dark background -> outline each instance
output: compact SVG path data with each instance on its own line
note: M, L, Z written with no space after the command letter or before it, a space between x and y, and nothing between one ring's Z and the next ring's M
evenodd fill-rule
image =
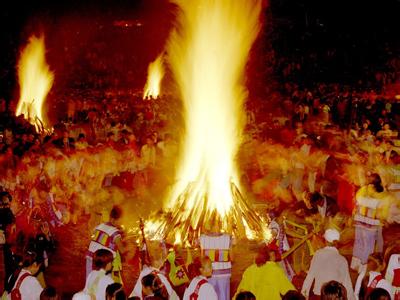
M0 44L2 49L0 57L0 96L7 99L15 98L18 89L15 68L19 51L26 43L30 35L34 33L44 32L46 38L47 60L56 74L55 88L61 90L72 84L70 79L79 75L80 71L70 66L89 63L85 54L92 46L107 66L115 64L115 53L128 58L129 66L124 65L119 75L122 84L140 87L144 84L147 66L162 50L173 20L173 7L164 0L45 0L27 1L2 1L0 12L1 25ZM398 57L400 46L400 2L396 0L366 1L352 0L272 0L265 12L266 20L263 33L257 44L257 72L268 64L268 53L273 48L276 59L300 61L304 65L310 64L310 68L303 68L305 85L317 80L322 81L336 81L346 83L356 81L371 68L375 70L380 68L384 69L389 58ZM280 80L278 67L274 64L269 71L275 79ZM130 79L124 82L126 68L131 68L132 73ZM75 80L84 83L86 74ZM256 77L262 85L265 75ZM121 26L125 20L129 26ZM311 54L312 60L308 60Z

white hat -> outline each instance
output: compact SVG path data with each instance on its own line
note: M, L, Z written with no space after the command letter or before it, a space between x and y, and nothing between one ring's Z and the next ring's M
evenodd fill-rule
M340 233L335 229L327 229L324 234L324 237L326 241L331 243L332 242L336 240L338 241L340 238Z

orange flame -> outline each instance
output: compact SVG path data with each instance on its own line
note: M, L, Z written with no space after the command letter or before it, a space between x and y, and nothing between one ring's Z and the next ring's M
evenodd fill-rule
M243 105L247 92L243 84L244 71L249 51L258 34L260 27L259 17L261 9L261 1L257 0L175 0L181 10L178 16L178 27L172 34L167 45L169 63L180 90L184 106L186 133L183 146L183 155L178 170L178 181L168 199L167 207L183 210L180 219L190 220L192 228L198 228L203 219L209 220L217 215L222 222L220 229L230 230L226 218L235 214L232 209L233 203L231 182L239 187L238 173L235 162L235 156L239 147L244 123L244 114ZM188 195L183 206L179 199L182 194Z
M54 74L50 70L45 58L45 50L44 37L43 35L39 37L31 36L28 44L21 53L18 65L18 76L20 88L20 97L16 111L16 116L23 114L26 119L32 124L35 125L37 131L41 129L49 129L43 110L46 97L52 86L54 78Z
M143 99L148 99L152 98L154 99L158 98L160 94L160 90L161 82L163 78L164 74L163 59L163 55L159 55L154 61L149 64L147 81L145 85L144 90Z

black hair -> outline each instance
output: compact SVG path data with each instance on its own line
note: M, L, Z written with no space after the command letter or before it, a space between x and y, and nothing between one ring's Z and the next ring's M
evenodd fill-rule
M93 260L93 265L94 269L99 270L103 268L104 269L107 265L109 263L113 261L113 256L112 252L106 249L99 249L94 253Z
M299 292L294 290L289 290L286 294L281 296L282 300L303 300L307 299Z
M110 214L110 218L115 219L113 220L117 220L120 219L122 216L122 210L120 206L114 205L111 210Z
M40 255L34 251L31 251L29 250L25 252L23 256L22 265L23 268L29 267L35 263L39 264L43 263L43 257L44 256Z
M53 300L58 299L58 295L56 290L55 288L51 286L46 286L48 287L44 288L40 295L40 300Z
M6 198L4 197L8 198L9 203L10 202L12 201L12 197L10 193L6 191L2 191L1 193L0 191L0 199L1 203L3 202L3 198Z
M168 293L164 285L158 275L154 273L150 273L142 278L141 283L142 281L142 286L151 288L155 296L161 299L168 299L169 297Z
M380 288L376 288L372 290L367 297L366 300L390 300L391 298L391 297L388 291L384 289Z
M113 283L109 285L108 285L106 289L106 299L110 299L114 298L116 300L126 300L127 298L127 297L123 288L122 284L118 283Z
M347 300L347 291L345 287L340 283L336 281L332 280L324 284L321 289L321 300Z
M238 293L235 299L236 300L256 300L256 298L254 294L248 291L244 291L242 292Z
M372 175L371 173L372 183L375 189L378 193L380 193L384 191L384 189L382 185L381 177L377 173L373 173Z

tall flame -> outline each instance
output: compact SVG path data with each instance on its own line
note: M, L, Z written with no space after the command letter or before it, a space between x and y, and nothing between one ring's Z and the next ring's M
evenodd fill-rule
M37 37L35 36L31 36L28 44L21 53L18 65L18 75L20 90L20 97L16 111L16 116L23 114L28 121L35 126L38 131L40 127L47 129L47 121L44 115L43 110L46 97L52 86L54 78L54 74L50 70L45 58L45 49L44 36Z
M186 132L183 147L183 156L178 169L178 181L169 198L168 208L182 209L180 220L190 220L192 228L197 228L212 218L216 218L221 221L220 228L227 229L226 221L233 213L233 200L232 183L239 187L239 182L235 159L244 125L244 116L243 103L247 95L244 85L244 71L250 49L258 34L260 27L259 17L261 9L261 0L175 0L180 9L176 29L171 35L167 45L168 57L172 72L179 87L183 101ZM185 201L181 200L181 195L185 195Z
M149 64L147 81L145 85L144 90L143 99L158 98L160 91L161 82L163 78L164 74L163 60L163 56L161 53L154 61Z

